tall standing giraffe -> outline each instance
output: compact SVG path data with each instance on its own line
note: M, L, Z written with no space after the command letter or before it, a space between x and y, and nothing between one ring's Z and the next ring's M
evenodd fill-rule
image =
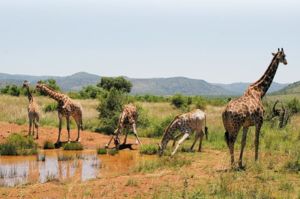
M206 125L206 114L202 111L200 109L196 109L196 110L176 116L166 129L164 133L163 137L159 146L159 153L160 157L163 153L163 152L167 146L168 142L173 139L174 141L173 147L175 145L175 141L181 136L183 135L183 136L178 142L173 152L172 151L172 156L175 154L181 144L195 131L196 131L195 139L191 147L191 151L199 138L199 146L198 151L200 152L202 148L202 142L205 131L206 140L207 139L208 133L208 129ZM176 130L177 130L181 131L179 135L175 135ZM203 129L204 127L204 131L203 133Z
M34 99L30 90L29 85L29 83L26 79L23 83L23 88L25 88L27 92L27 96L29 101L28 108L29 127L29 129L28 134L31 135L31 131L32 131L32 135L33 137L35 133L34 128L36 128L36 139L40 138L39 137L38 135L39 131L39 107L35 100Z
M261 78L254 83L249 86L245 92L243 96L234 100L231 100L222 114L223 122L226 131L225 134L225 139L229 148L231 157L231 161L232 167L234 164L234 144L237 137L239 131L242 126L243 128L243 133L241 145L241 150L238 165L242 168L242 161L244 148L246 144L246 139L249 126L255 126L256 129L255 134L255 161L258 157L259 137L261 128L263 123L263 117L264 111L262 101L262 99L266 93L270 86L272 82L278 67L279 63L287 64L286 56L282 48L280 51L279 48L277 53L273 53L273 58L269 66Z
M117 128L106 146L106 147L110 147L109 146L114 137L115 144L118 148L119 142L119 136L125 128L132 128L134 134L138 143L141 144L141 142L137 134L136 125L138 117L138 113L136 108L132 103L125 105L121 114L120 115L118 123ZM128 132L128 130L125 135L125 139L124 140L123 145L126 144Z
M69 143L70 141L70 120L72 116L77 124L78 134L76 141L80 142L80 130L83 130L82 117L82 108L80 104L78 103L73 102L67 95L60 93L54 90L45 84L38 82L36 86L37 90L39 90L43 92L51 98L57 101L58 102L58 106L57 111L58 109L59 127L59 132L58 136L57 143L60 143L60 139L62 126L62 118L65 117L67 122L68 140Z

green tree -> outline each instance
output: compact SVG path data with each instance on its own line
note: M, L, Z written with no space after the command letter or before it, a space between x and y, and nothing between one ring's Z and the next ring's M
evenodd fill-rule
M101 126L99 130L107 133L110 134L114 132L114 130L117 126L119 115L122 110L123 105L126 103L126 96L123 92L116 89L117 88L113 88L110 90L106 92L108 93L103 94L101 98L100 99L100 103L97 109L99 113L100 124Z
M171 100L171 104L175 106L177 108L182 108L186 107L188 102L187 98L181 95L181 94L177 94L173 96Z
M102 89L98 87L92 85L88 85L90 86L85 87L81 90L79 92L80 96L85 99L90 98L94 99L102 93Z
M122 92L130 93L132 87L132 83L124 78L125 77L115 77L117 78L109 77L102 77L100 83L97 84L97 86L109 91L110 90L113 88L114 88Z

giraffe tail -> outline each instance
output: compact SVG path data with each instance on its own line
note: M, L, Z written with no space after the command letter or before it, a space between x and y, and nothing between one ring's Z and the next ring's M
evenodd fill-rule
M230 139L231 141L230 137L229 133L230 132L226 131L224 137L227 144L229 147Z
M83 132L84 129L83 128L83 122L81 118L80 123L80 128Z
M206 115L205 118L205 135L207 141L208 139L208 128L206 124Z

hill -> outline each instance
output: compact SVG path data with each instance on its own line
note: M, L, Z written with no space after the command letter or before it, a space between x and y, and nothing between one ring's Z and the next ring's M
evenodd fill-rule
M180 93L186 95L197 95L216 96L225 95L227 96L232 95L239 95L243 94L249 83L243 83L221 84L210 83L203 80L193 79L182 77L160 78L151 78L145 79L135 78L131 78L125 77L133 83L132 94L142 94L165 95L172 95L176 93ZM58 84L65 91L77 91L86 86L91 85L96 85L100 81L101 77L97 75L84 72L80 72L72 75L63 77L59 76L41 76L19 75L15 75L0 73L0 87L9 84L14 84L21 85L24 80L27 80L34 84L39 80L43 80L51 78L56 80ZM274 82L271 87L269 91L270 92L278 91L279 90L286 86L286 84L281 84Z
M300 94L300 81L296 82L295 82L291 84L290 84L287 86L273 93L274 94L279 94L277 95L284 94Z

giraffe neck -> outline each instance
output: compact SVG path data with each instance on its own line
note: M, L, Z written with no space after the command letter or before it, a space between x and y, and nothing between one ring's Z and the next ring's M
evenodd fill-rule
M266 71L263 75L259 80L252 84L251 84L250 88L257 90L260 94L260 96L262 99L268 90L273 80L275 75L278 68L279 62L276 55L275 55L272 60L269 66Z
M177 119L173 120L169 126L167 128L163 136L163 138L161 144L162 149L163 151L166 147L168 143L172 138L173 140L174 135L173 135L177 128L178 128Z
M57 101L58 102L63 102L65 98L65 95L64 95L53 90L49 88L45 85L42 85L41 88L41 90L51 98Z
M29 102L32 102L33 101L33 97L31 92L28 85L27 87L26 85L27 95Z

